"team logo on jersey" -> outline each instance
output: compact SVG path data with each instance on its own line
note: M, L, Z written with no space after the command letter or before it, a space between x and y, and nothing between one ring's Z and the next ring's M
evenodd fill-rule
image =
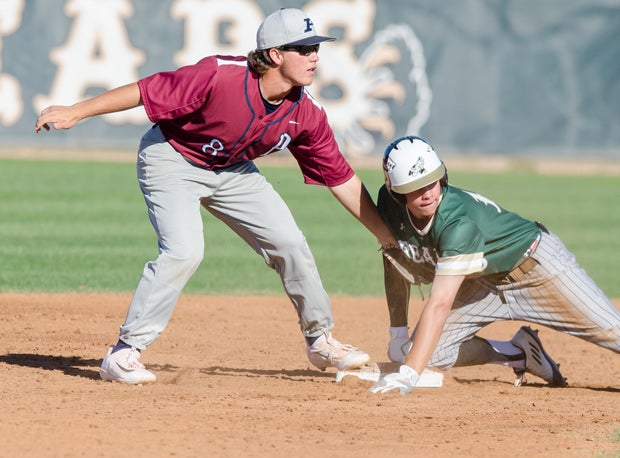
M411 168L409 171L409 176L413 176L422 174L426 172L426 170L423 157L418 157L418 158L416 162Z
M291 136L287 133L281 133L278 142L271 148L266 152L260 155L261 157L275 152L283 150L290 144L291 140Z

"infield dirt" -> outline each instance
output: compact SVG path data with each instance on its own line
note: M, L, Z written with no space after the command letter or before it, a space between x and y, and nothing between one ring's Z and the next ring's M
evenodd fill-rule
M533 375L526 386L514 387L512 370L499 366L460 368L445 372L443 388L420 388L405 397L394 393L375 395L367 391L372 383L349 376L337 384L334 370L318 371L309 365L293 308L285 297L220 297L182 296L167 331L145 352L141 359L158 377L158 383L136 387L100 381L97 370L108 345L114 344L131 296L114 294L86 295L0 294L0 329L4 346L0 354L0 457L71 457L75 456L276 457L303 456L338 457L388 457L421 456L456 457L556 456L620 457L620 355L539 326L545 349L558 361L571 386L551 389ZM374 362L386 362L387 312L383 298L337 298L333 298L336 339L356 345L370 353ZM508 340L523 323L505 321L486 328L481 335ZM414 303L412 312L419 311L420 303Z

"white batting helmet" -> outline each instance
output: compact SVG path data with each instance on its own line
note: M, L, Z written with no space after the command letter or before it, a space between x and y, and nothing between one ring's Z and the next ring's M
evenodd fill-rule
M445 165L439 158L430 144L420 137L412 136L406 136L394 140L386 149L384 153L383 164L387 184L390 191L399 194L406 194L422 188L445 177L447 172Z

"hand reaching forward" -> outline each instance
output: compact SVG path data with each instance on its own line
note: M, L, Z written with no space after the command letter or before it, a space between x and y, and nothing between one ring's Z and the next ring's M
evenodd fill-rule
M54 105L44 109L39 117L35 126L35 132L40 132L42 127L43 128L48 131L52 127L57 130L62 129L68 129L74 126L80 119L75 113L75 109L71 106L60 106Z
M373 393L385 393L394 389L399 389L400 394L403 395L410 393L414 388L420 376L414 369L406 365L401 365L399 371L400 372L382 375L376 384L368 390Z
M35 132L40 132L42 128L49 131L52 126L55 130L65 129L69 129L74 126L77 122L87 118L99 115L118 112L141 106L142 102L140 91L137 83L132 83L107 91L94 97L74 104L70 106L53 105L44 109L39 117L35 126Z

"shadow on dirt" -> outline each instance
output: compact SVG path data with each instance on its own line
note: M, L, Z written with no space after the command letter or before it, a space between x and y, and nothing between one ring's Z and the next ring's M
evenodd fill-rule
M600 392L620 393L620 388L610 387L595 387L580 385L572 385L569 383L567 387L563 387L551 386L544 382L532 382L528 381L522 385L528 388L538 387L541 388L550 388L556 390L571 389L582 389ZM475 379L466 379L459 377L453 377L454 381L460 384L468 384L472 385L480 383L497 382L512 386L513 386L513 383L495 380L477 378Z
M199 369L200 373L208 375L227 376L264 377L290 380L297 381L304 380L310 377L317 377L334 378L336 374L329 372L320 372L317 370L312 370L308 369L300 370L272 369L274 370L256 369L233 368L220 366L213 366L205 368Z
M62 356L29 354L12 354L0 355L0 363L5 363L11 365L53 371L61 371L66 375L96 380L100 380L99 371L100 359L87 359L76 356ZM199 373L208 375L221 376L269 377L292 380L301 380L310 377L319 377L334 378L334 373L322 372L308 369L304 370L287 370L283 369L271 370L236 368L217 366L198 369ZM182 368L172 365L154 365L149 365L149 369L159 372L173 373L182 371Z
M11 365L24 367L37 368L52 371L61 371L67 375L92 379L99 379L99 372L98 368L101 363L100 359L86 359L75 356L68 357L64 356L29 354L7 354L5 355L0 355L0 363L5 363Z

